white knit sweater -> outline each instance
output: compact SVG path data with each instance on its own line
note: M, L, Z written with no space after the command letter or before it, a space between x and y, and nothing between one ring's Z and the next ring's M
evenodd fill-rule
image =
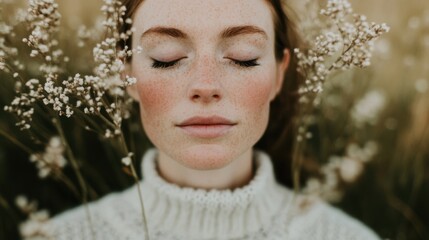
M143 160L143 172L144 180L141 185L151 240L213 240L217 239L254 240L372 240L379 239L372 231L356 220L320 201L307 201L302 197L294 197L293 192L275 182L271 161L265 153L255 152L255 157L257 168L255 176L247 186L233 190L213 190L209 191L189 188L182 188L166 182L158 175L156 167L156 150L148 150ZM84 207L79 207L61 214L48 222L43 228L53 239L66 240L74 239L81 240L125 240L144 239L144 231L137 185L122 192L111 194L89 205L91 224L88 219Z

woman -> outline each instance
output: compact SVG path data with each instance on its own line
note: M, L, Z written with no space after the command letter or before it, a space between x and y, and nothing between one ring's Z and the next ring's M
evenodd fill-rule
M148 151L143 158L143 178L142 187L150 239L345 239L378 239L374 233L357 221L319 201L307 205L279 182L285 183L286 176L278 173L285 170L276 160L273 168L269 155L254 149L256 142L267 151L276 153L276 146L288 150L290 134L280 134L277 128L287 126L292 116L295 99L289 93L294 90L294 78L284 77L290 64L291 34L290 24L283 11L280 0L143 0L127 0L128 13L133 19L135 30L131 43L133 48L140 47L144 50L130 59L125 73L137 77L137 84L129 90L130 95L139 103L142 123L146 133L156 148ZM109 195L89 206L91 221L87 218L84 207L69 211L55 218L46 225L46 230L55 239L144 239L145 234L137 194L137 185L123 192ZM274 111L269 124L270 106L284 99L280 113ZM286 145L278 145L262 137L268 126L269 136ZM274 170L278 172L276 181Z

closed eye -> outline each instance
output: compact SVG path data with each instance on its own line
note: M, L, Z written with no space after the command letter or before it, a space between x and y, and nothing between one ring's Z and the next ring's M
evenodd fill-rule
M179 59L172 61L167 62L161 61L155 59L151 59L153 60L152 67L153 68L157 68L162 69L169 68L174 66L182 59L184 58L179 58Z
M176 65L182 58L176 60L167 62L161 61L154 59L153 58L152 68L156 68L163 69L172 67ZM254 59L245 61L235 60L231 59L233 63L241 67L248 68L261 65L256 61L259 59Z
M261 65L256 61L259 59L255 59L244 61L236 60L232 59L233 63L241 67L242 67L248 68L257 66Z

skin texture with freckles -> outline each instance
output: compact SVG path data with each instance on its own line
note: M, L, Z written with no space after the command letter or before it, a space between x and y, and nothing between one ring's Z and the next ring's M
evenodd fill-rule
M133 47L142 46L143 53L134 55L129 67L129 74L137 78L137 83L129 92L140 104L142 123L146 133L155 146L159 149L158 163L159 171L164 178L179 185L202 188L235 188L245 184L252 178L252 148L265 131L268 121L269 105L281 87L289 56L287 50L283 62L276 62L274 51L274 25L271 10L264 0L146 0L139 7L134 16L134 24ZM180 126L186 120L194 116L208 118L215 116L226 118L231 125L226 131L214 137L202 137L189 134ZM247 26L246 30L232 36L221 37L227 28ZM184 36L173 33L165 33L165 29L179 30Z

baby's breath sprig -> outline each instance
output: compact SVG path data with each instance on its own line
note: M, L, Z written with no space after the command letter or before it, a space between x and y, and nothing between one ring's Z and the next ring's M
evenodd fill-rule
M328 78L337 72L355 67L364 68L370 65L371 53L373 49L374 40L390 30L386 24L379 24L372 22L368 22L366 16L354 13L351 5L348 0L328 0L326 8L321 9L319 13L327 18L327 23L322 24L327 27L309 43L310 47L306 50L298 49L293 49L297 59L297 70L303 77L303 81L298 88L299 100L299 111L297 119L297 136L294 152L294 160L293 164L294 174L294 180L297 185L297 189L299 189L299 171L301 164L301 155L305 144L305 140L311 138L312 134L308 131L308 127L313 123L315 118L312 115L314 108L320 104L320 98Z
M46 177L53 172L57 171L63 168L67 163L67 162L63 155L64 151L64 146L61 141L60 137L54 137L50 139L50 140L43 153L35 153L30 156L30 161L34 162L39 170L39 175L42 179Z
M4 1L0 1L0 71L16 75L14 71L14 67L18 68L22 70L23 66L17 58L18 54L18 48L12 45L13 41L11 38L14 38L16 35L14 31L14 24L10 20L6 22L6 18L3 7L11 3L3 0ZM8 62L12 62L12 66L9 65Z
M126 57L131 56L132 51L126 47L125 49L117 49L118 42L125 41L132 35L132 29L126 33L119 33L120 26L124 24L131 24L131 19L123 20L122 17L125 13L125 7L121 5L120 1L105 0L101 10L106 17L102 23L106 31L106 35L104 39L94 47L93 51L94 59L96 66L94 70L95 75L82 77L78 74L63 83L70 89L73 89L80 97L75 106L82 109L83 113L93 115L98 115L107 124L107 128L103 133L105 137L110 138L121 134L121 126L122 120L129 117L129 111L131 102L125 93L125 89L136 82L136 79L126 75L124 80L121 76L125 65L124 61Z
M321 197L327 201L333 202L337 202L342 199L343 193L340 189L340 187L354 182L362 173L364 169L364 165L373 159L378 152L378 144L373 141L367 141L362 147L355 143L350 143L346 148L345 154L341 156L334 155L329 158L327 164L320 167L320 171L321 179L313 177L307 180L307 184L303 190L303 192L311 196Z
M61 69L58 65L64 52L58 47L59 41L55 38L59 30L61 15L58 10L58 4L53 0L28 0L29 5L27 17L27 25L31 32L29 36L22 41L27 44L32 50L30 54L31 57L41 56L44 60L44 62L39 68L40 71L46 75L44 76L54 75L60 73Z
M126 157L126 162L138 184L138 178L132 162L133 154L129 152L122 129L124 119L129 119L132 100L126 93L126 88L134 84L136 79L129 76L122 76L125 68L125 60L131 56L134 51L127 46L118 49L119 42L125 42L132 36L133 28L121 34L122 25L126 24L131 25L132 19L123 19L126 9L119 0L105 0L101 10L105 18L101 24L105 33L102 39L94 47L92 51L95 65L92 74L69 73L65 66L70 60L61 49L58 38L59 34L61 16L58 5L55 0L29 0L25 16L21 17L29 33L22 41L30 50L30 57L34 59L30 68L37 66L38 73L28 76L29 71L22 75L15 67L12 56L18 57L17 50L6 44L5 36L10 35L13 29L4 25L0 18L0 69L12 75L16 82L16 93L14 99L4 109L17 117L16 125L22 130L27 130L30 134L38 131L45 134L35 134L35 136L45 136L46 139L37 139L41 142L48 141L47 133L40 130L35 119L41 116L49 121L59 138L53 138L46 148L45 152L32 154L30 158L39 169L40 178L57 174L65 165L67 159L75 171L82 191L83 202L86 202L87 191L91 188L85 183L82 175L79 170L81 165L76 161L60 119L62 117L71 118L88 130L95 132L106 138L116 141ZM139 192L142 208L143 220L146 234L147 228L142 197ZM84 28L80 33L80 37L86 37Z
M11 68L6 65L6 59L9 57L16 57L18 53L18 52L17 48L8 45L7 41L7 37L14 34L13 31L13 27L9 25L8 25L0 19L0 71L4 71L9 72L11 71ZM0 7L0 13L2 13L2 9Z
M103 23L107 37L94 47L93 52L96 65L93 75L82 75L78 73L64 80L60 80L59 74L65 71L61 66L60 58L63 54L62 50L56 49L58 42L54 37L58 31L60 18L58 10L58 4L51 0L30 0L27 18L27 22L30 27L30 35L22 40L32 49L30 55L32 57L41 56L43 61L39 71L45 76L41 79L33 78L21 84L17 95L10 105L5 107L5 110L15 114L19 120L16 125L23 129L31 129L32 115L35 113L34 106L40 102L62 116L71 117L77 112L84 122L92 123L86 116L91 115L100 117L106 128L102 133L107 137L112 137L119 134L122 120L129 117L129 107L131 103L125 93L125 88L135 83L136 79L128 76L121 80L121 73L124 68L123 60L133 52L129 49L117 50L117 43L131 36L132 30L122 34L118 32L120 24L131 24L131 19L124 23L121 17L125 10L119 1L106 0L102 10L106 17ZM63 62L68 59L64 57Z
M26 239L53 239L49 235L47 230L44 228L44 224L49 220L50 216L49 212L46 210L38 210L38 203L34 200L30 201L25 195L20 195L15 198L15 203L18 208L23 214L27 215L27 219L19 225L19 229L22 237Z
M368 23L366 16L353 13L350 3L346 0L328 0L328 6L319 12L333 22L332 29L326 30L315 39L314 44L311 48L305 51L298 49L294 50L298 60L298 66L297 70L305 77L305 82L298 91L305 97L312 93L319 93L323 91L323 85L328 76L332 74L335 70L346 70L352 67L366 67L370 65L370 61L374 40L383 34L389 31L389 27L386 24Z
M15 85L16 95L14 99L10 105L3 109L16 115L18 119L16 125L22 130L27 130L31 128L31 124L35 111L35 107L41 100L46 105L51 104L53 109L62 115L67 113L68 117L72 111L69 102L69 90L56 85L58 75L62 70L60 64L64 52L58 46L58 40L55 38L59 29L61 15L58 11L58 4L53 0L30 0L28 9L24 19L30 33L28 37L22 39L31 49L30 57L41 57L43 63L38 67L43 76L42 78L31 78L25 81L22 76L17 71L13 73L13 77L17 80Z

